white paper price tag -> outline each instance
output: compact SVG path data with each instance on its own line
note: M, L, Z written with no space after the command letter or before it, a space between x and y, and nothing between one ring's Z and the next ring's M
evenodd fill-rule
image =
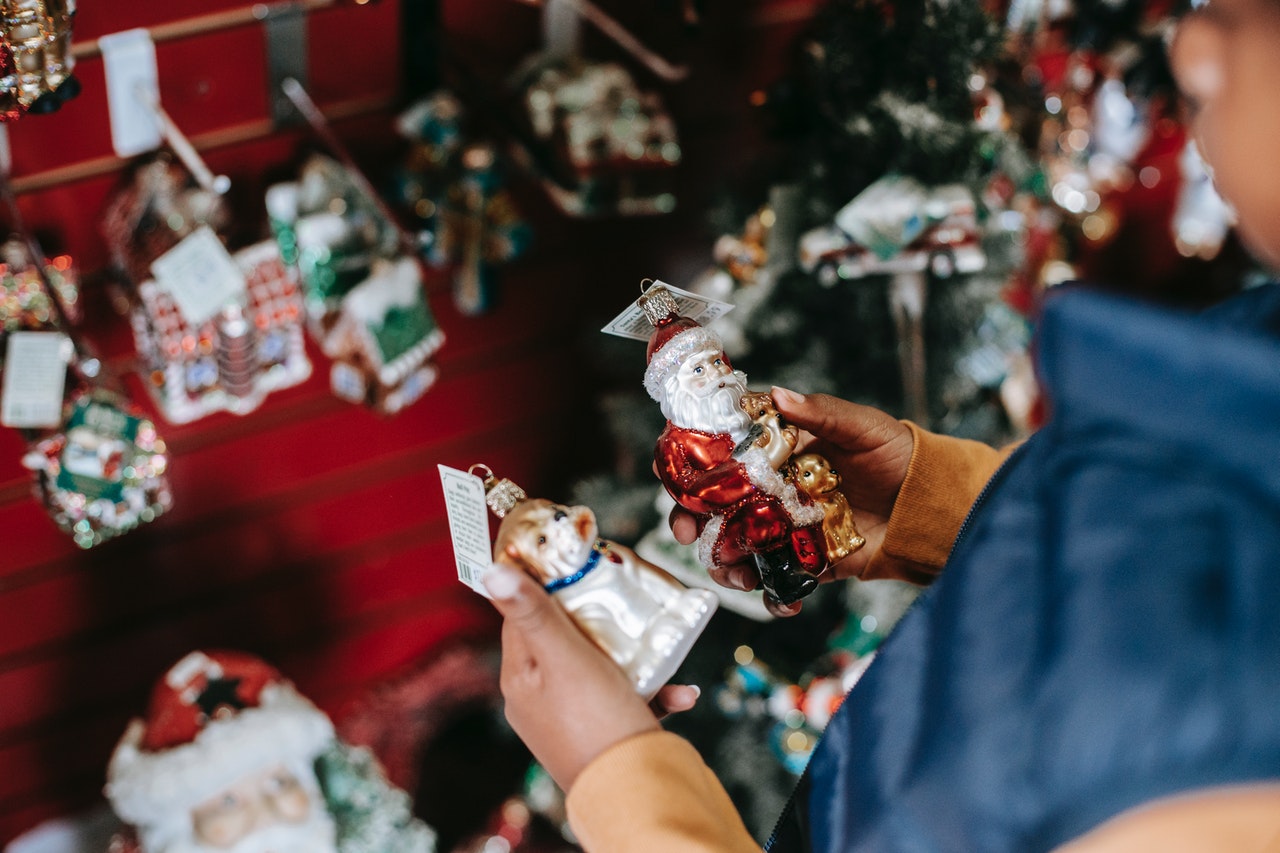
M172 296L184 319L193 326L198 326L218 314L229 301L242 298L248 288L244 273L212 230L205 226L189 235L153 263L151 270L161 288Z
M155 45L147 29L133 29L104 35L97 41L102 53L113 148L118 156L125 158L156 149L162 142L161 128L154 110L148 106L149 102L158 101L158 74Z
M487 598L488 594L481 582L484 573L493 562L489 528L488 513L483 482L479 476L438 464L440 474L459 579L466 585Z
M692 319L705 326L733 309L733 305L683 290L656 280L652 286L661 286L669 292L677 304L681 315ZM639 306L634 303L601 330L604 333L647 342L653 334L653 326Z
M3 389L0 393L0 420L5 426L19 428L52 427L60 425L67 365L73 356L73 348L70 339L60 332L13 332L8 338L4 368Z

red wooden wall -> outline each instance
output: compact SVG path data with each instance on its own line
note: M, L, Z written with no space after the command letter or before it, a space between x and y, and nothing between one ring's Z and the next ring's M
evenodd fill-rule
M152 524L85 553L57 530L31 493L31 476L18 464L25 447L16 430L0 429L0 846L45 818L75 812L98 801L109 752L160 672L191 648L222 646L254 650L274 662L325 709L336 715L348 701L454 638L494 635L496 620L486 603L456 582L436 467L483 461L537 493L557 492L603 457L583 341L637 293L640 278L657 275L677 281L707 262L711 237L702 227L699 210L715 182L749 168L753 147L741 131L749 93L779 69L788 35L814 3L704 3L707 19L698 36L684 34L668 5L601 3L698 73L668 93L684 133L689 191L677 216L640 222L572 223L555 212L534 188L516 181L518 199L536 234L533 252L508 270L499 307L485 318L464 318L453 310L444 278L430 282L432 306L449 340L437 358L442 378L423 400L392 419L337 401L328 391L326 359L312 349L313 377L244 417L219 414L181 427L158 422L170 449L174 509ZM53 116L28 116L10 128L14 178L26 220L46 242L72 253L86 274L87 336L122 375L131 370L132 340L99 275L106 262L97 218L124 165L111 154L101 59L90 55L77 66L84 93ZM262 229L262 189L294 168L300 145L315 141L307 130L275 131L268 120L263 33L255 24L158 44L162 101L215 170L233 178L232 201L248 238ZM311 91L359 159L375 173L401 150L388 121L401 99L401 41L424 35L402 31L400 3L384 0L369 5L315 10L309 17ZM537 11L514 0L452 0L441 4L445 51L488 86L537 44ZM76 40L244 8L245 0L80 1ZM154 413L135 376L127 378L133 397ZM636 381L644 367L637 344Z

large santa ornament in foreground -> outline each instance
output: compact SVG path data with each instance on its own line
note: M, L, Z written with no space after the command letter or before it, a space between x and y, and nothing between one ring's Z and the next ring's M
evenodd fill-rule
M782 421L766 394L748 392L745 374L733 369L717 335L690 318L680 316L675 298L660 285L653 285L637 302L654 328L649 341L644 386L668 420L655 446L655 462L660 480L679 505L699 517L698 560L708 569L752 558L766 594L782 604L792 604L812 592L829 563L823 529L824 511L781 473L796 448L799 432Z
M114 838L109 853L434 853L436 836L424 823L412 817L409 796L389 784L369 752L337 740L330 720L266 662L241 652L193 652L174 665L154 688L145 719L133 719L110 760L106 794L116 812L133 829Z

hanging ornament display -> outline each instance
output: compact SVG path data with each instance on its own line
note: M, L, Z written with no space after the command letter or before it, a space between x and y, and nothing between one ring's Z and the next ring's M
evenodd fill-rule
M33 331L56 328L58 319L57 309L51 303L40 274L24 240L17 237L12 237L0 245L0 331L29 330ZM83 318L79 292L79 274L69 254L43 259L44 275L54 290L63 313L71 323L77 323Z
M343 297L332 325L321 344L324 353L332 359L331 388L336 397L363 404L385 414L393 414L419 399L433 384L438 373L429 360L445 339L428 307L420 265L414 258L402 257L393 261L377 259L368 277Z
M192 236L173 251L186 253L190 247L198 246L183 263L183 269L139 283L131 318L140 365L147 387L167 420L182 424L217 411L245 414L259 407L270 392L302 383L310 375L311 366L305 350L302 295L293 270L284 266L277 244L269 240L229 254L207 229ZM190 288L199 289L198 299L221 288L226 297L219 303L192 302ZM215 270L222 270L222 282L214 281Z
M13 121L27 112L42 113L53 112L79 93L80 85L72 73L74 62L70 45L76 8L75 0L8 0L0 4L0 121Z
M836 646L816 662L810 671L795 683L779 676L766 664L758 659L750 646L742 646L734 651L735 665L727 671L724 682L714 690L713 700L717 709L731 720L749 716L773 720L769 730L769 745L777 761L792 774L799 775L803 770L823 730L846 696L870 664L879 641L877 637L861 644L861 650L857 652Z
M510 195L504 188L496 150L491 144L477 143L466 147L459 157L459 169L454 175L443 197L438 227L430 256L433 262L451 267L454 303L463 314L480 315L491 308L496 297L497 266L523 254L529 242L530 228L519 216Z
M115 265L129 282L136 284L152 277L151 264L186 237L204 226L223 236L231 223L231 213L223 195L198 184L187 169L168 154L163 152L140 163L109 200L102 217L102 233Z
M565 212L574 216L663 214L674 210L676 202L674 175L682 156L674 120L656 92L642 91L625 67L614 63L597 63L574 57L541 65L523 84L522 102L528 130L538 149L529 157L551 199Z
M819 283L830 287L840 280L855 280L874 275L927 271L940 278L980 271L986 264L977 217L977 204L972 192L960 183L929 188L912 178L892 175L880 178L837 212L832 224L805 232L800 241L799 260L802 270L816 275Z
M438 216L450 177L455 170L458 156L464 142L462 125L463 109L459 100L450 92L442 90L433 93L404 111L397 119L396 127L401 136L409 141L410 149L394 178L396 198L411 214L426 235L436 235Z
M336 396L390 415L420 398L435 380L436 371L429 361L445 340L428 305L420 261L404 251L402 236L341 163L324 155L314 155L304 165L298 182L275 185L267 193L268 214L285 260L297 266L303 286L308 330L332 361L331 387Z
M24 466L36 473L38 493L56 524L72 536L76 544L87 549L160 516L172 503L167 477L166 446L142 411L119 396L98 389L76 395L68 405L62 426L55 434L38 442L23 459Z
M494 558L512 561L542 583L585 634L625 672L638 693L651 698L672 676L710 620L717 606L716 596L705 590L686 588L659 567L645 561L627 547L599 538L595 515L585 506L563 506L544 499L531 499L512 481L495 477L485 465L471 466L484 473L486 504L501 521L493 547Z
M315 154L306 159L296 181L272 186L266 194L267 212L285 262L298 267L305 298L309 328L318 340L323 340L336 318L342 298L369 275L375 259L394 257L398 252L399 234L365 195L341 163L327 155Z
M532 231L519 215L510 193L505 188L505 171L496 146L487 142L468 140L464 132L462 106L450 92L440 90L401 114L397 127L413 146L396 179L397 195L422 230L420 241L428 248L428 261L449 271L455 305L462 314L478 315L491 309L496 298L499 266L524 254Z

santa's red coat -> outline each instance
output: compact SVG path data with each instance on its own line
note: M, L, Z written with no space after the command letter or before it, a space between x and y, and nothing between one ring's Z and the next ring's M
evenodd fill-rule
M668 422L655 447L655 457L659 478L678 504L698 517L700 534L710 519L719 515L723 519L712 552L713 562L722 565L737 562L748 555L790 546L805 569L817 573L825 567L821 523L797 526L782 499L753 482L745 465L733 458L734 440L726 433L715 434L680 427ZM806 495L797 494L798 501L807 501Z

